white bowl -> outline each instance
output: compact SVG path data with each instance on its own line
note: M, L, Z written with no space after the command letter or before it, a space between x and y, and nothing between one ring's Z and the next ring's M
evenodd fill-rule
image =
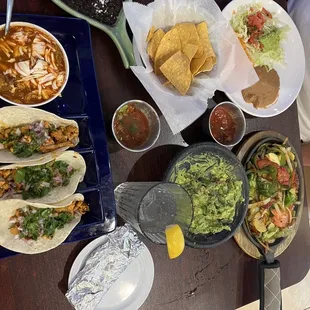
M56 42L62 52L64 58L65 68L65 79L63 84L54 96L46 100L39 103L31 104L22 104L14 102L0 95L0 98L5 101L11 104L19 106L28 107L36 107L44 105L50 102L60 95L63 90L65 87L68 80L69 72L69 65L68 58L64 49L59 41L49 32L43 28L34 24L25 22L11 22L9 27L16 26L25 26L34 28L39 30L44 33L54 41ZM5 25L6 24L4 24L0 26L0 30L4 29Z

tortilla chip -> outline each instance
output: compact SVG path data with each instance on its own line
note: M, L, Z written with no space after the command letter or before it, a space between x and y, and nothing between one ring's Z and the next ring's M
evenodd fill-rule
M210 56L212 57L207 58L204 63L201 67L197 73L198 75L201 72L211 71L216 63L216 57Z
M209 38L208 32L208 28L206 22L202 22L196 26L200 41L204 50L206 53L207 58L212 56L215 57L216 57Z
M190 43L188 43L183 47L182 48L182 52L188 57L191 62L198 49L198 46L194 45Z
M196 53L194 57L195 58L199 58L203 57L204 51L203 47L200 41L199 40L198 48Z
M149 43L147 48L147 52L150 58L153 60L155 59L155 56L159 46L165 34L165 33L162 29L158 29L153 35Z
M200 73L200 69L204 64L206 59L206 55L204 51L202 57L198 58L194 58L191 62L190 69L192 73L193 76L198 75L196 74Z
M173 28L165 34L161 41L156 53L154 64L154 70L157 75L161 74L160 67L172 56L179 51L181 51L181 44L177 29Z
M166 87L167 87L172 84L171 83L170 81L169 81L167 81L162 84L162 85Z
M155 32L155 28L156 27L152 26L148 33L146 40L146 42L149 42L152 38Z
M178 51L165 62L160 68L160 69L163 74L179 92L181 95L185 95L189 89L192 79L192 75L190 69L190 62L188 57L184 55L181 51Z
M206 22L202 22L196 26L200 41L203 48L203 50L206 56L205 63L199 70L200 72L207 71L211 71L213 67L216 63L216 56L209 38L208 32L208 28Z
M194 45L198 46L199 42L199 38L197 30L195 24L191 23L181 23L174 26L173 29L177 29L180 39L182 45L182 49L186 44L190 43Z

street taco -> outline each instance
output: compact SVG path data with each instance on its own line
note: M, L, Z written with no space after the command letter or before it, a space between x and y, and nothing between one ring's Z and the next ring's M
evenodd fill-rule
M27 201L13 199L0 202L0 245L12 251L28 254L33 254L45 252L58 246L66 239L74 228L80 221L83 214L89 210L88 206L84 201L83 195L79 194L75 194L54 205L49 205L38 203L31 203Z
M51 204L63 200L76 192L79 183L83 180L86 169L85 161L81 155L73 151L67 151L48 163L41 164L31 163L24 163L7 165L0 167L0 200L13 199L21 199L34 202Z
M38 109L31 109L23 107L4 107L0 109L0 163L31 162L41 160L47 162L65 150L78 144L79 140L79 131L78 124L73 120L69 120L61 118L51 113Z

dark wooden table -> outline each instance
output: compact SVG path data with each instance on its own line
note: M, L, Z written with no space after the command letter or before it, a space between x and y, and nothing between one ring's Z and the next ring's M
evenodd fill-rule
M233 239L215 249L207 250L198 250L187 248L179 259L172 261L168 259L165 247L146 242L153 256L155 267L155 277L152 290L141 310L201 310L209 309L230 310L248 303L258 298L258 288L257 261L249 257L240 250ZM0 310L32 310L36 309L53 310L72 309L64 295L66 291L68 274L71 266L78 253L89 241L64 245L43 254L30 256L22 255L2 260L0 264ZM201 118L181 134L173 136L162 116L162 135L154 148L145 154L133 154L119 148L109 131L109 144L114 181L116 184L127 180L160 180L169 162L180 149L190 143L207 140L201 133ZM130 70L124 69L117 50L109 37L99 30L92 28L93 47L99 87L107 128L109 128L114 110L123 102L130 99L142 99L155 106L154 102ZM285 253L280 256L283 289L303 279L310 267L310 237L307 212L305 207L299 230L294 240ZM291 108L279 116L267 119L247 117L247 133L263 130L275 130L289 137L300 154L300 145L296 103ZM15 0L15 12L65 16L67 15L49 0L35 0L29 1ZM217 103L226 98L223 94L217 92L214 99ZM229 1L228 0L217 1L222 9ZM0 11L5 12L5 1L0 2ZM281 5L286 6L286 0L278 0Z

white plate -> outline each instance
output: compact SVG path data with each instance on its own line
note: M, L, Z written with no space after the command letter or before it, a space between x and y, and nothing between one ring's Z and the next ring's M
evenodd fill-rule
M304 50L301 38L295 24L285 10L275 2L271 0L259 0L258 3L260 3L269 11L282 22L289 25L290 29L287 35L287 39L282 44L285 54L285 58L286 66L276 65L275 68L280 78L280 90L278 102L265 109L255 109L252 104L246 103L243 99L241 92L237 92L232 94L226 94L230 99L238 105L241 109L249 114L260 117L271 117L280 114L290 107L290 106L295 100L301 88L303 82L305 71L305 59ZM231 20L232 12L237 10L240 5L249 4L253 3L253 0L234 0L227 5L222 12L224 16L227 20Z
M103 297L98 305L97 304L96 310L137 310L144 302L148 296L152 287L154 276L154 265L152 257L146 246L141 254L132 262L111 287L107 293ZM68 281L68 286L73 281L78 272L82 269L89 254L99 246L107 242L108 238L105 236L101 236L90 243L79 253L71 268Z

